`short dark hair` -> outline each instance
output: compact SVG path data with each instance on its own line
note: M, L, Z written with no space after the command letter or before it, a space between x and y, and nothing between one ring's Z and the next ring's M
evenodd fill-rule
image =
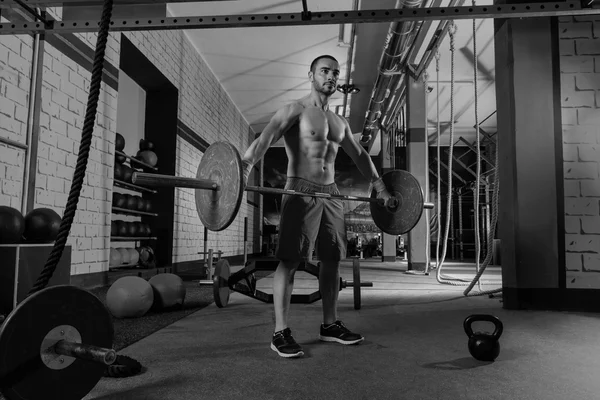
M310 71L314 73L314 70L319 60L324 59L330 59L334 61L339 64L338 60L332 56L330 55L321 55L313 60L310 66Z

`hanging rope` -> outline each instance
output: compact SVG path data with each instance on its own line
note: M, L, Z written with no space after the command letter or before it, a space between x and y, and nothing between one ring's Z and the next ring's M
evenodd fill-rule
M101 18L91 76L91 82L78 157L67 203L54 246L39 277L28 294L28 296L46 287L52 277L64 250L77 209L80 194L84 181L88 161L100 92L105 52L112 14L113 0L105 0Z
M452 204L452 169L454 138L454 94L455 72L455 36L457 28L453 21L450 22L451 26L449 32L450 37L451 69L450 118L450 129L448 171L448 190L446 220L442 258L438 265L436 277L439 283L469 287L462 293L466 296L477 296L501 292L501 289L482 291L470 293L476 282L481 290L480 278L491 259L493 238L497 221L497 207L499 186L497 182L498 160L498 152L495 150L496 158L493 199L492 210L493 208L492 225L488 235L488 250L482 267L480 269L479 214L478 206L479 200L479 192L481 171L480 170L480 138L478 114L478 85L477 81L478 71L476 40L476 23L473 19L474 66L475 80L474 84L475 96L476 142L477 163L475 204L475 219L476 231L475 235L476 247L476 275L472 281L464 279L446 276L442 274L442 267L446 256ZM462 195L459 191L459 234L462 234ZM462 236L460 240L462 259ZM472 1L475 7L475 0Z
M436 63L436 107L437 129L437 143L436 147L437 155L437 189L436 210L438 226L436 238L436 268L439 268L440 262L440 253L441 225L441 217L440 219L441 210L441 138L440 103L440 54L438 50L435 55Z

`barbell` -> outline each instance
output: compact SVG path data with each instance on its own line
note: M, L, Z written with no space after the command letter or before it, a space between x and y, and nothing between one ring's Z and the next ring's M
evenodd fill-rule
M373 189L370 197L342 195L314 192L302 192L284 189L249 186L244 188L242 160L238 151L231 143L220 141L214 143L207 148L199 164L195 178L136 172L132 176L132 183L143 186L154 187L178 187L195 189L195 199L197 211L203 225L214 232L226 229L234 220L240 208L244 191L255 192L262 194L275 194L312 197L350 201L370 202L371 215L374 222L382 231L391 235L399 235L409 232L420 220L424 209L434 209L434 203L425 203L422 189L417 179L407 171L395 170L384 173L382 179L393 198L388 204L377 198L377 192Z
M107 366L115 362L117 355L112 348L113 334L113 324L111 315L104 304L90 292L70 285L59 285L46 288L31 295L17 306L7 317L0 328L0 392L9 400L37 400L47 399L78 400L86 396L97 384L104 375Z

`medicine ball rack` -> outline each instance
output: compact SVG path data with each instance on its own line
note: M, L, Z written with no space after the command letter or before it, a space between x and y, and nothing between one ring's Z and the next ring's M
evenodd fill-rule
M117 187L135 192L142 193L156 194L157 190L144 187L116 178L113 181L113 187ZM158 217L159 214L155 213L142 211L119 207L112 205L111 210L113 215L117 214L142 217ZM119 150L115 150L115 154L123 157L127 160L129 160L129 167L133 169L134 166L138 167L140 166L149 171L157 172L158 168L152 166L129 155ZM111 236L111 242L135 242L136 244L143 241L158 240L157 236L141 236L137 235L133 236ZM134 268L138 267L138 263L133 264L123 264L110 267L111 270L130 268Z

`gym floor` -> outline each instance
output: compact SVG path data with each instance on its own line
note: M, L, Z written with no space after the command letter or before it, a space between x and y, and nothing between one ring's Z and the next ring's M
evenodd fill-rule
M273 313L271 305L234 293L227 308L219 309L213 304L190 315L124 349L120 353L138 359L146 369L142 374L126 379L103 378L86 399L325 399L597 399L600 383L596 376L600 363L596 341L600 320L596 314L502 310L501 299L485 296L463 297L464 287L437 284L434 270L430 276L404 275L405 265L364 261L361 265L362 280L374 282L374 288L363 288L363 307L354 311L352 291L347 288L340 293L340 317L352 329L362 333L366 340L357 347L318 342L317 336L321 317L321 303L292 305L290 328L307 353L300 359L283 359L270 350L269 343L273 328ZM488 313L498 316L504 323L500 355L494 363L476 361L469 354L462 322L469 314ZM310 276L300 272L296 278L295 293L306 293L316 290L317 281ZM472 277L474 265L447 263L443 268L446 275ZM500 268L488 267L482 279L498 285L483 286L484 290L500 287ZM347 262L340 268L344 279L352 280L351 264ZM271 278L259 280L259 289L270 292ZM490 326L476 322L474 331L491 330Z

